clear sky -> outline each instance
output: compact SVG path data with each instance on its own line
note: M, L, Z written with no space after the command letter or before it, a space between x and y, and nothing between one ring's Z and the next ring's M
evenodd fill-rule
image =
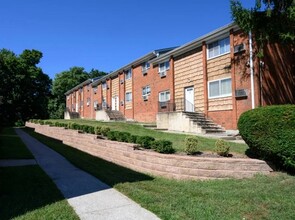
M75 66L82 66L88 71L92 68L107 72L113 71L146 54L155 49L178 46L193 40L215 29L232 22L229 5L229 0L151 0L147 1L137 0L0 0L0 49L5 48L19 54L26 49L35 49L43 52L43 57L39 66L53 79L56 74ZM244 6L249 7L254 5L255 0L242 0Z

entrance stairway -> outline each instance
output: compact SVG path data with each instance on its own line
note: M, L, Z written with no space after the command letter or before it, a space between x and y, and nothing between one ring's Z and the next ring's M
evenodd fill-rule
M187 119L188 118L192 123L194 125L201 128L202 129L202 133L222 133L226 130L219 125L215 123L210 119L206 118L206 117L203 113L199 112L183 112L183 113Z
M124 121L126 120L124 116L120 111L114 110L105 110L105 111L109 117L110 120L115 121Z

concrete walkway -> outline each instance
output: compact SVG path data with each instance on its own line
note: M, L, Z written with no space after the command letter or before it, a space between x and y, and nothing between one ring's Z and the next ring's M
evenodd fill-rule
M20 129L16 129L16 132L34 156L39 166L50 176L69 203L74 209L80 218L86 220L91 219L95 220L100 219L108 220L107 219L117 220L121 219L128 220L148 220L159 219L157 216L141 207L130 199L89 174L77 168L70 163L63 157L45 145L35 139Z

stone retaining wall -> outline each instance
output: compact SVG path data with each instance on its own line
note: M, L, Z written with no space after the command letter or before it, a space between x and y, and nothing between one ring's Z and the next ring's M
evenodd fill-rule
M134 150L134 144L124 143L113 141L97 139L97 135L80 133L75 130L66 129L58 127L51 127L47 125L42 125L30 123L26 123L27 127L35 128L35 132L60 140L65 144L103 159L137 171L170 178L183 179L206 179L229 178L240 178L251 177L255 174L259 173L264 174L269 174L272 170L265 162L261 160L242 158L210 158L174 155L160 154L155 152L139 150Z

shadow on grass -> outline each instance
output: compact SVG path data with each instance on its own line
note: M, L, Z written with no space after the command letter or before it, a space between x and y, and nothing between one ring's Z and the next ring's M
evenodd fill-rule
M25 219L37 219L43 216L42 218L55 219L54 214L57 217L62 217L65 219L78 219L71 207L65 202L63 196L50 179L37 165L33 166L11 167L0 168L0 204L1 210L0 215L0 219L5 220L12 219L19 216ZM53 213L62 211L59 215Z
M91 155L70 146L65 145L59 140L42 135L34 132L34 129L26 128L23 130L41 142L60 154L66 158L70 162L77 167L91 174L96 177L100 180L112 187L118 183L133 182L152 180L154 179L150 176L135 171L102 159Z

